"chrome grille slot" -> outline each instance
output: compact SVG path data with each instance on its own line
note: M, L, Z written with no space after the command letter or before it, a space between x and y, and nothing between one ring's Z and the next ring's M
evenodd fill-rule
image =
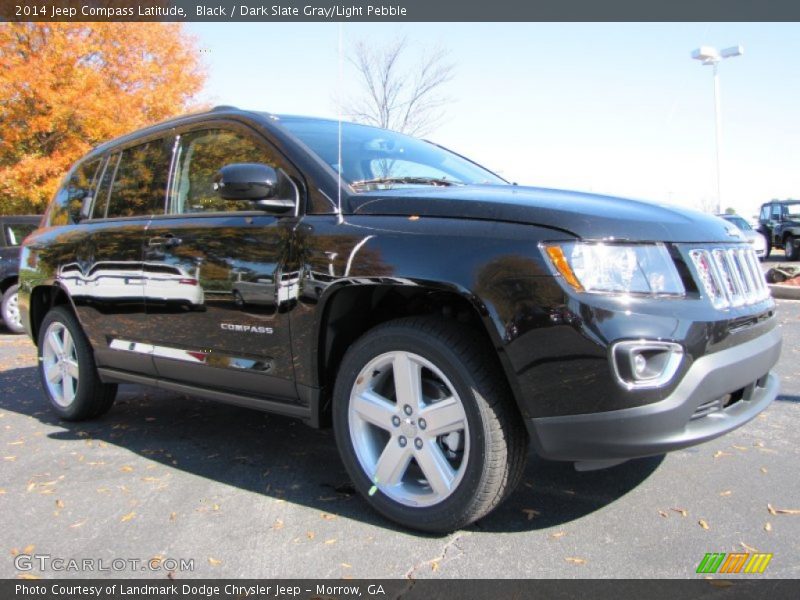
M701 248L689 250L689 255L697 273L701 287L716 308L738 307L759 302L769 297L769 291L755 253L750 246L727 246L725 247Z

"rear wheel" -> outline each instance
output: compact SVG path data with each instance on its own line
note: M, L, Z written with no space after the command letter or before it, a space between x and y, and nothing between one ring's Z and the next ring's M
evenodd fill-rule
M798 252L795 243L794 237L791 235L787 235L784 241L784 248L787 261L788 260L796 260Z
M39 329L38 347L40 379L53 409L64 420L83 420L100 416L110 409L114 401L117 389L117 384L105 384L100 380L95 364L91 347L75 316L63 306L59 306L47 313Z
M22 324L18 301L18 292L19 286L16 284L8 288L2 297L2 304L1 306L2 318L7 328L13 333L22 333L24 329Z
M527 456L527 434L496 360L464 328L433 319L416 318L393 321L369 331L351 347L343 359L334 391L334 426L340 454L354 484L372 506L387 517L409 528L442 533L463 527L487 514L508 495L520 478Z

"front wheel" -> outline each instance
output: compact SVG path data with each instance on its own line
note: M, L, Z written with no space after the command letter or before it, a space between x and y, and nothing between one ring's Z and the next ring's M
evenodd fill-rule
M16 334L23 333L24 330L19 309L18 298L18 292L19 286L16 284L9 287L3 295L1 308L2 314L2 319L7 327L11 332Z
M373 507L388 518L410 528L434 532L446 532L463 527L486 515L512 491L523 471L527 456L527 434L496 360L465 328L434 319L413 318L393 321L369 331L352 346L343 359L334 390L333 417L337 443L343 462L355 485Z
M795 243L794 237L790 235L787 235L784 241L784 246L786 258L788 260L796 260L798 252Z
M63 419L73 421L89 419L102 415L110 409L114 401L117 389L117 384L106 384L101 381L97 372L91 347L79 323L73 314L63 306L58 306L47 313L39 329L38 344L38 359L40 378L53 410Z

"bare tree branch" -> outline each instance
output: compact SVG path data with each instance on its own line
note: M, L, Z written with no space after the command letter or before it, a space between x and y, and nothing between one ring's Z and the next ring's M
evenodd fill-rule
M402 36L381 47L372 46L362 40L355 43L348 58L358 74L359 85L356 94L343 102L342 111L351 120L415 135L423 135L430 132L440 121L443 116L443 107L452 100L441 93L442 87L453 78L454 65L447 60L448 52L442 47L423 50L415 65L412 61L416 60L410 53L408 40Z

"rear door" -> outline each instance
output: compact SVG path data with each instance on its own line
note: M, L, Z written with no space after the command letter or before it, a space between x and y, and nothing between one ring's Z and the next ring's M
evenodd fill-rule
M79 315L93 344L98 365L148 375L155 375L151 352L142 342L142 331L146 324L144 297L143 246L147 226L154 215L162 215L165 211L167 183L173 138L168 135L150 139L111 154L100 176L91 219L80 224L81 229L88 227L88 234L81 242L72 262L61 266L59 277L78 307Z
M298 200L298 189L287 173L297 174L265 139L240 123L218 122L180 131L173 164L169 214L154 218L147 231L143 267L145 274L145 299L148 318L145 333L160 378L197 386L292 402L296 399L288 314L297 303L297 286L282 280L281 274L291 271L291 246L297 220L296 211L280 217L258 210L252 202L224 200L217 194L213 177L227 163L264 163L283 170L279 183L282 197Z

